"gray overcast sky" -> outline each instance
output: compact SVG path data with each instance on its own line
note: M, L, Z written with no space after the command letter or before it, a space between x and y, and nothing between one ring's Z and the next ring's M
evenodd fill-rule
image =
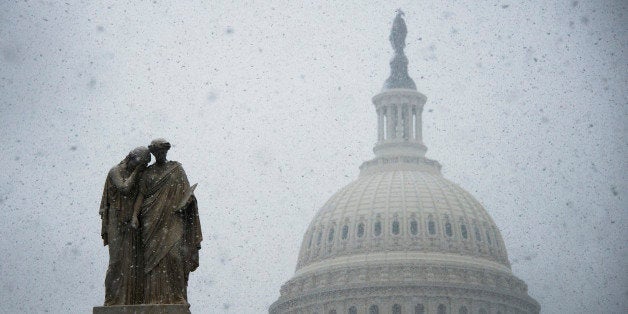
M278 296L280 287L293 274L302 235L318 208L337 190L357 178L360 162L371 158L376 135L376 118L371 101L388 75L388 63L393 53L387 38L396 8L404 9L408 28L407 49L411 76L428 99L423 117L428 156L442 163L444 176L471 192L487 209L503 233L514 273L529 284L530 295L539 301L544 313L624 312L628 307L627 117L628 113L628 23L626 1L422 1L284 3L196 1L133 1L102 4L98 1L3 1L0 7L0 203L0 313L87 312L104 301L104 278L108 256L100 238L99 201L107 171L137 145L147 145L154 137L164 137L174 143L168 158L182 162L191 181L200 183L196 191L205 235L200 268L191 276L189 297L193 312L263 313Z

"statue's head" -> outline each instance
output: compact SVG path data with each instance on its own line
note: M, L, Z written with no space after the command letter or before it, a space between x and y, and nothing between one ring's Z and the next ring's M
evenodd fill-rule
M171 146L169 142L162 138L161 138L151 141L151 143L148 147L150 151L155 157L157 163L162 163L166 161L166 157L167 153Z
M145 165L149 163L151 159L149 148L142 146L134 148L132 151L131 150L127 156L127 161L130 168L134 168L141 164Z

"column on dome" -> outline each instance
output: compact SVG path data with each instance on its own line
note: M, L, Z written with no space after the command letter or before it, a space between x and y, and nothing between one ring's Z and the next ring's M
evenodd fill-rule
M410 118L409 116L410 122L410 128L409 133L410 131L410 136L414 142L415 140L416 142L416 131L415 133L416 125L416 118L415 120L416 114L415 115L416 109L416 107L413 103L409 108L409 112Z
M414 138L414 129L412 128L414 124L412 120L412 109L414 106L410 104L406 104L405 112L406 116L406 139L411 142Z
M403 127L402 110L402 106L401 104L397 104L396 107L396 115L397 119L396 128L396 137L400 139L403 139Z
M384 127L385 129L384 120L384 111L381 107L377 109L378 123L378 142L380 142L384 141L385 137L385 132Z
M401 128L402 133L401 136L404 141L407 140L407 133L408 135L407 128L407 122L406 105L404 104L400 104L399 107L400 107L401 115L401 119L402 123Z

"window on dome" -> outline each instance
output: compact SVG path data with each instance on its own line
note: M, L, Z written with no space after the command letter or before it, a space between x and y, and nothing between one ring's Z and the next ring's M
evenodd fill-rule
M479 241L477 242L481 241L481 235L478 227L475 227L475 233L476 241Z
M435 235L436 233L436 231L435 222L431 220L428 223L428 230L430 235Z
M461 306L463 307L460 307L459 312L459 314L468 314L468 310L465 306Z
M348 236L349 229L348 225L344 225L342 231L342 239L345 240L349 237Z
M392 232L394 235L398 235L400 232L400 228L399 223L396 219L394 222L393 220L392 227Z
M372 305L369 309L369 314L379 314L379 309L377 305Z
M374 232L375 236L380 236L381 234L382 229L381 224L380 220L379 222L378 220L376 223L375 221L374 228Z
M437 309L437 314L446 314L446 306L444 304L440 304Z
M415 307L415 312L413 313L418 314L425 314L425 308L423 304L417 304Z
M334 238L334 234L335 232L334 228L331 228L328 235L328 242L332 242Z
M364 225L363 223L359 223L357 229L357 234L358 238L362 238L364 235Z
M410 231L412 235L417 235L418 233L418 224L416 220L412 220L410 223Z
M348 311L348 314L357 314L357 308L355 306L351 306Z
M395 314L399 314L403 313L401 311L401 305L397 304L394 304L392 308L392 313Z
M486 238L489 245L492 245L492 241L488 230L486 232Z
M318 235L317 236L317 245L320 245L321 244L322 236L322 231L319 231Z
M446 222L445 227L445 231L447 236L451 237L452 235L452 231L451 224L448 222Z
M312 232L310 235L308 244L308 248L311 248L312 242L314 237L314 233Z
M468 235L466 225L463 224L459 227L461 227L461 232L462 236L464 239L468 239Z

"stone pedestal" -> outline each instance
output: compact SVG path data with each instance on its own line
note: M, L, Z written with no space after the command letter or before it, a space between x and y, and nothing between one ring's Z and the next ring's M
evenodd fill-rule
M127 305L105 306L99 306L93 308L93 314L191 314L189 310L189 305L179 304L144 304L140 305Z

